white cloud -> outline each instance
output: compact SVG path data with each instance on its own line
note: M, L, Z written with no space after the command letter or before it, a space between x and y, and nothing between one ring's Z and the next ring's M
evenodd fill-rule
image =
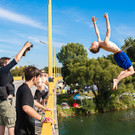
M47 43L48 43L48 37L38 36L30 36L23 34L17 34L21 37L27 39L33 43L36 43L41 45L46 46L47 44L46 45L39 42L41 41ZM61 48L63 46L61 45L66 45L67 43L57 42L56 43L55 38L53 42L52 40L52 46L53 46L57 48Z
M61 48L62 46L67 44L68 43L57 42L53 42L53 46L57 48Z
M39 45L40 41L44 41L44 42L46 41L47 42L47 37L41 36L40 35L37 35L37 36L30 36L26 34L16 34L22 38L24 38L25 40L31 41L32 43L38 43ZM44 40L46 40L44 41ZM44 40L43 40L44 39Z
M0 18L3 18L14 22L27 25L37 28L45 30L46 30L48 29L43 26L42 25L41 23L34 20L30 19L31 18L20 14L19 14L6 10L2 8L0 8Z
M85 17L83 13L78 10L74 8L69 8L71 9L66 9L58 11L61 13L66 17L70 17L71 20L77 23L82 23L89 26L89 25L91 21L92 20L87 20L89 19Z
M0 52L3 53L16 53L13 51L11 51L0 49Z
M92 23L89 24L90 29L94 29L94 27Z
M135 28L133 27L129 27L125 25L121 25L116 27L115 28L116 31L119 35L128 37L132 36L131 37L135 35Z
M53 23L52 29L52 33L59 34L59 35L63 35L64 32L63 31L62 25L54 25Z
M121 25L112 27L113 28L111 33L113 41L116 42L119 47L122 47L120 46L124 45L124 40L130 37L135 38L135 28L134 27L130 27L122 24Z

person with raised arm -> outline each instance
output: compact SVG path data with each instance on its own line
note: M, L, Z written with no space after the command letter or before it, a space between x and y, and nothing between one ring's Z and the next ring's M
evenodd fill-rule
M13 80L14 82L12 75L11 76L10 70L19 62L25 52L25 55L27 51L30 50L31 46L31 42L27 41L22 48L17 54L11 62L9 57L4 57L0 58L0 135L4 135L5 131L5 125L8 129L8 134L10 135L14 135L14 129L16 117L15 109L13 103L12 105L12 101L14 94L14 87Z

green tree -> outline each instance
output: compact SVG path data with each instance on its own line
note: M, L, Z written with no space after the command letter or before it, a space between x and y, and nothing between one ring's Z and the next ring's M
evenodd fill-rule
M121 70L117 65L111 63L110 61L103 58L100 58L96 59L90 59L87 63L85 77L87 84L91 86L96 85L98 89L98 90L96 93L95 90L92 90L92 91L95 96L95 100L97 107L99 111L103 111L106 106L108 101L109 101L111 94L117 92L112 90L113 84L113 79L117 77L117 76ZM121 81L119 86L118 87L118 91L121 90L120 93L125 90L133 88L131 84L126 87L124 83L127 82L129 83L132 82L132 76L129 77Z
M78 83L82 85L84 82L84 78L83 76L84 72L87 59L88 59L87 56L88 55L86 50L82 44L76 43L69 43L65 46L62 46L62 47L60 51L57 55L57 57L62 64L63 65L62 70L63 75L64 79L68 85L69 84Z
M19 66L21 67L15 67L15 68L11 70L11 74L14 76L22 76L23 74L23 69L27 66L22 67L24 66Z
M48 72L48 67L45 67L44 69L47 74Z
M62 46L61 50L57 55L57 57L62 64L63 65L62 69L63 77L67 84L73 84L72 86L78 83L80 88L81 88L85 85L87 85L91 86L96 85L98 89L96 92L93 88L92 91L95 96L95 102L97 107L99 111L110 110L115 110L120 108L122 103L123 102L119 101L119 97L121 93L126 92L133 93L135 86L135 75L131 76L128 77L122 80L121 81L118 85L118 90L116 91L112 90L113 84L113 79L116 78L122 69L118 66L117 66L112 54L102 58L94 59L88 59L87 56L87 52L81 44L77 43L69 43L65 46ZM134 43L134 39L133 41L130 37L128 40L125 40L125 45L121 48L124 49L132 44L132 47L127 49L126 51L130 58L134 59L135 57L130 56L130 51L132 55L132 53L134 53L135 48ZM133 66L135 66L135 63L133 63ZM134 49L132 52L133 47ZM109 107L109 109L106 108Z
M116 62L114 58L114 55L112 54L105 56L102 57L104 58L111 61L113 64L116 64Z
M122 50L127 49L125 51L133 63L134 61L135 63L135 38L134 41L131 37L129 38L124 40L125 44L122 46Z

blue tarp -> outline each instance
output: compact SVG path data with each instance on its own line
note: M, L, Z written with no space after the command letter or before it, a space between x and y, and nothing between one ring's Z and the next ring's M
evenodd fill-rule
M79 100L80 95L76 95L72 98L75 100Z

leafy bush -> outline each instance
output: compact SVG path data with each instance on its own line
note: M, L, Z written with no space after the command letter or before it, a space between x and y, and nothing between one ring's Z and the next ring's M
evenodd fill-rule
M96 104L91 100L86 99L84 100L83 101L83 106L81 108L82 112L88 115L89 114L95 113L96 108Z

